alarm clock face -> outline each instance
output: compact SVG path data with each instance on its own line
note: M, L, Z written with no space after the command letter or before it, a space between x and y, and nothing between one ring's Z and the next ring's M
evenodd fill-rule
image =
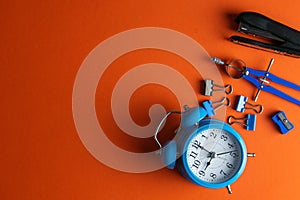
M225 129L213 128L209 128L207 129L201 130L194 134L187 144L186 149L185 158L189 173L193 178L194 182L204 186L217 188L226 186L234 181L239 177L243 170L245 165L245 148L240 140L242 140L239 135L236 135L231 133Z

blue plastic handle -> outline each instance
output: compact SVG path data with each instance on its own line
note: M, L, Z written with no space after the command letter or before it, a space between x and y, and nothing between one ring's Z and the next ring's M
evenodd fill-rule
M264 71L260 70L255 70L251 68L248 68L246 69L249 73L250 74L254 75L258 77L263 77L267 74L268 74L267 78L271 80L271 81L287 87L300 91L300 86L291 82L281 78L269 72Z
M285 93L284 93L281 91L271 86L268 86L264 85L262 89L263 90L267 92L271 93L284 99L300 106L300 101L296 99L295 98L290 96Z
M248 74L242 77L252 83L256 87L264 91L268 92L284 99L300 106L300 101L281 91L271 86L267 85L262 85L260 81L256 78L250 75L254 75L257 77L262 77L268 74L267 78L273 81L274 82L293 89L300 91L300 86L291 82L287 81L276 76L268 72L259 70L255 70L250 68L245 69L249 72L245 74Z

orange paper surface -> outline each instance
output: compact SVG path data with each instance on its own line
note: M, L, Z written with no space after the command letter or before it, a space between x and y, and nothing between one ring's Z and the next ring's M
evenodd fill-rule
M249 159L244 173L232 186L233 194L228 196L226 189L213 190L194 185L183 178L176 170L162 169L147 173L127 173L110 168L93 157L82 143L75 126L72 109L72 97L75 80L80 67L88 55L96 46L110 37L121 32L142 27L159 27L173 30L186 35L201 45L209 55L227 59L241 58L252 68L265 70L271 58L276 59L270 72L300 85L300 60L298 59L236 45L228 41L228 37L236 33L233 21L235 15L244 11L253 11L261 13L300 31L299 16L300 2L292 0L280 1L227 1L223 0L189 1L166 0L162 1L1 1L0 5L1 43L0 47L1 116L0 153L0 200L27 199L155 199L252 199L293 200L300 199L300 174L299 167L300 161L299 106L293 104L267 93L262 92L258 100L265 108L263 113L257 116L256 131L247 131L238 125L234 126L244 139L249 152L255 152L257 156ZM97 118L107 137L116 145L123 149L133 152L147 152L157 150L157 145L153 138L136 138L124 133L115 123L111 109L111 99L114 88L121 77L135 66L147 63L161 63L175 70L187 79L194 91L199 102L209 99L199 93L201 77L188 61L173 53L155 49L141 49L123 55L110 64L99 81L95 94L95 109ZM128 110L134 122L141 126L147 125L150 120L148 112L152 104L161 104L167 109L181 109L175 94L167 88L157 84L147 84L135 91L130 99ZM221 66L217 66L224 84L232 84L235 92L227 97L232 101L231 107L219 109L227 116L232 115L243 117L244 113L237 113L234 109L234 103L238 95L253 96L257 90L245 80L234 80L228 77ZM288 135L282 135L271 119L274 114L283 109L288 118L296 126ZM173 117L167 124L162 133L161 141L169 140L179 123L178 117ZM300 92L278 87L300 100Z

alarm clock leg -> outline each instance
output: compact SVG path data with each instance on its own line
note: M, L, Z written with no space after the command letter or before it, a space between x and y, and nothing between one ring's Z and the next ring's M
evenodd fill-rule
M230 185L226 186L227 189L229 194L232 194L232 191Z

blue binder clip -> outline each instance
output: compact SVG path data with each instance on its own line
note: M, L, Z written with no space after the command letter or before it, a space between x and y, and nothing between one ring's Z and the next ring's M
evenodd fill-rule
M204 93L205 96L213 96L213 92L225 92L227 94L231 94L233 90L232 86L230 85L221 86L221 85L214 84L214 81L212 80L205 80L204 83L205 90ZM214 87L218 88L220 89L214 89Z
M240 95L238 101L237 105L236 106L236 111L240 112L244 112L246 110L254 110L256 113L261 114L263 111L263 106L259 104L257 104L255 105L248 102L246 101L248 101L248 97ZM247 108L246 105L249 105Z
M204 101L203 104L202 102L204 108L207 112L207 115L210 117L216 115L215 111L219 109L220 107L225 106L230 106L230 100L228 98L224 97L219 101L212 102L211 100ZM214 104L218 104L217 106L213 107Z
M255 131L256 125L256 115L252 114L247 114L247 116L243 118L237 118L233 116L229 116L228 118L228 122L230 125L234 124L238 124L242 125L246 127L246 130ZM239 121L244 121L244 123L242 122ZM233 119L234 121L231 120Z
M272 117L272 119L279 127L282 134L286 134L293 129L294 129L294 125L288 120L284 112L282 111L281 111L277 113Z
M276 83L281 85L295 90L300 92L300 85L291 82L281 78L271 73L270 74L270 69L275 59L271 59L266 71L257 70L247 67L245 62L239 59L235 59L228 63L226 63L220 59L216 58L212 58L212 61L216 63L221 65L225 65L226 72L231 78L238 79L242 78L248 81L255 86L258 90L254 97L254 101L256 101L261 91L268 92L279 97L295 104L299 106L300 104L300 100L297 99L279 90L272 86L272 82Z

